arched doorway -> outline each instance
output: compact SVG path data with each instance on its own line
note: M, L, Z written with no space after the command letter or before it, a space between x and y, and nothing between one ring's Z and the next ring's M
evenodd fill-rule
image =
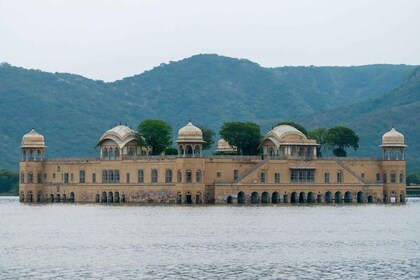
M182 194L179 192L178 191L177 198L177 204L182 204Z
M332 193L329 191L327 191L325 195L325 202L327 203L331 203L332 201Z
M322 203L322 195L318 193L317 196L317 203Z
M186 148L185 153L187 158L188 157L192 157L193 153L193 150L191 145L187 145Z
M52 194L50 194L50 199L49 200L50 202L54 202L54 195Z
M306 196L305 192L300 192L299 197L299 203L305 203L306 201Z
M60 194L56 194L55 202L56 200L56 202L60 202Z
M405 201L405 196L403 192L401 192L400 195L400 203L404 203Z
M268 192L264 192L262 193L261 202L264 203L268 203L270 202L270 198Z
M229 204L233 203L233 199L232 196L228 196L227 199L227 203Z
M66 194L63 194L62 200L63 202L67 202L67 199Z
M114 199L114 203L119 203L120 201L119 192L117 192L119 191L115 192Z
M187 192L186 195L186 204L192 204L192 196L191 192Z
M33 195L31 190L28 194L28 202L33 202Z
M107 199L108 203L112 203L113 201L113 193L112 192L108 192L108 198Z
M345 195L344 199L345 203L351 203L352 201L352 196L350 192L348 190L346 193L345 191Z
M372 203L373 202L373 198L370 194L368 197L368 203Z
M126 197L124 193L123 193L121 198L121 202L124 203L126 202Z
M197 192L196 195L196 204L202 204L202 199L201 192Z
M259 203L259 197L258 192L253 192L251 195L251 203Z
M272 195L272 203L280 203L280 194L277 192L273 192Z
M98 203L100 202L100 197L99 193L97 193L95 198L95 202Z
M39 192L37 198L37 202L40 202L38 203L42 202L42 194L43 193Z
M307 196L307 202L309 203L313 203L315 202L315 198L313 192L309 192Z
M296 192L292 192L291 197L291 203L297 203L298 201L298 196Z
M70 195L70 202L75 202L74 192L71 192Z
M342 201L342 196L340 191L337 191L335 194L335 203L341 203Z
M359 191L357 194L357 203L363 203L365 201L364 194L362 191Z
M390 199L390 203L396 203L396 195L394 191L392 191L391 194Z
M245 193L242 191L241 190L238 194L238 199L237 197L238 203L239 204L245 203Z
M102 193L101 201L102 203L106 203L107 201L107 195L105 191Z

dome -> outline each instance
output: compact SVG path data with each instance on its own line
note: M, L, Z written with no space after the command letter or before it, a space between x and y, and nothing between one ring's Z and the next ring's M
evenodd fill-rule
M22 148L41 148L45 147L44 137L33 129L29 132L30 133L25 134L22 139Z
M217 141L219 142L218 143L217 147L216 152L236 152L237 150L238 149L234 146L231 146L226 140L222 139L221 139Z
M296 145L315 146L317 145L316 140L311 139L307 139L307 137L300 131L294 127L289 125L278 125L268 132L262 139L261 146L272 143L278 148L282 145Z
M116 134L122 139L126 137L128 135L134 133L134 131L127 126L123 125L118 125L114 127L106 132L105 134Z
M280 139L289 134L293 134L298 135L306 139L306 136L300 131L294 127L289 125L280 125L270 130L279 137L279 139Z
M105 132L101 137L99 141L96 146L100 145L107 140L110 140L114 142L121 148L126 144L131 141L132 141L136 140L135 133L132 129L127 126L123 125L118 125L114 127Z
M385 133L382 137L382 147L406 147L406 145L404 143L404 136L393 127L392 128L389 132Z
M201 129L193 125L191 121L190 120L187 125L181 128L178 132L178 141L176 142L199 142L203 143L203 135Z

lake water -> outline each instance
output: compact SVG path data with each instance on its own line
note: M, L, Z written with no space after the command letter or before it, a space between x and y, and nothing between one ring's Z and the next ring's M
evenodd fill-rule
M0 197L0 279L31 278L107 278L111 279L126 278L154 279L158 278L241 279L409 279L420 278L420 198L412 198L404 205L322 205L289 206L284 205L256 206L162 206L78 204L20 204L17 197Z

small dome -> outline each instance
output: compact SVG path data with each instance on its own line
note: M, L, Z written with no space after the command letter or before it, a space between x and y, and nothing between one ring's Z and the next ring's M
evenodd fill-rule
M178 142L188 141L189 142L204 142L203 139L203 135L201 129L193 125L191 121L187 123L187 125L181 128L178 132Z
M238 149L234 146L231 146L226 140L222 139L221 139L217 141L219 142L218 143L217 147L216 152L236 152L237 150Z
M25 134L22 139L22 148L41 148L45 147L44 137L33 129L29 132L30 133Z
M400 132L396 131L394 127L392 127L392 128L389 132L385 133L382 137L382 147L406 147L406 145L404 143L404 136Z

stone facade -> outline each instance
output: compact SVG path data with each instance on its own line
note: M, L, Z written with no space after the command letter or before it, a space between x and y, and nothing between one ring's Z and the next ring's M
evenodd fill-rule
M20 198L22 202L37 202L146 203L218 204L235 203L285 203L404 202L406 193L405 178L405 162L401 155L405 146L402 139L396 139L396 134L392 133L392 145L384 135L382 148L387 151L396 150L396 154L389 153L381 159L343 158L316 158L316 141L307 139L303 134L292 127L283 125L272 129L262 140L263 156L202 156L201 152L203 140L198 128L190 123L180 130L178 144L179 156L150 156L148 148L136 147L133 131L127 127L119 126L104 133L97 145L100 149L99 158L83 158L49 159L44 157L44 138L34 131L24 136L22 142L22 160L20 164Z

